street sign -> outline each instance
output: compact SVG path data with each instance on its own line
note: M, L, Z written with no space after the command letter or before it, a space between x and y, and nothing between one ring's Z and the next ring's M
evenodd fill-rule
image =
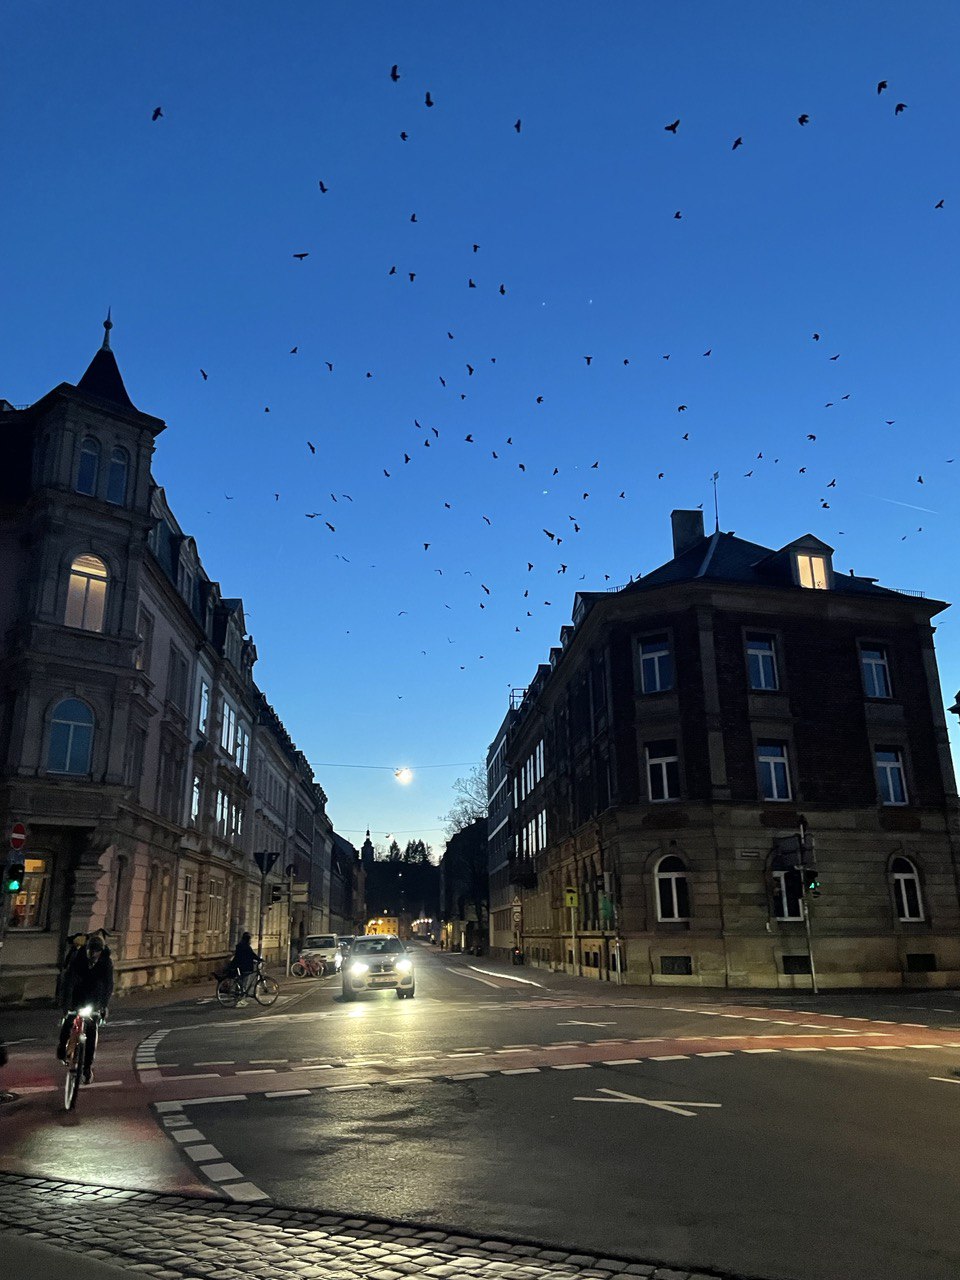
M267 876L280 856L280 851L264 851L256 851L253 855L263 877Z
M513 914L513 923L515 927L519 927L522 922L522 911L520 907L514 905L512 916Z
M577 908L579 904L579 896L577 891L574 887L567 886L564 891L564 905L568 908Z
M309 882L294 881L292 886L291 903L297 905L306 904L309 900Z
M19 850L24 846L26 839L26 829L23 823L18 822L13 825L9 840L10 848L14 850Z

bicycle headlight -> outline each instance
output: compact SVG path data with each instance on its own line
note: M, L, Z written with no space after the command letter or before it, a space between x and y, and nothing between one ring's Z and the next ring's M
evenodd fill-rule
M402 958L396 962L395 968L398 972L406 974L412 971L412 961L406 958Z
M369 971L369 966L367 963L360 961L354 961L350 967L351 976L359 976Z
M88 1018L92 1016L94 1012L93 1005L88 1005L78 1009L79 1016L83 1018Z

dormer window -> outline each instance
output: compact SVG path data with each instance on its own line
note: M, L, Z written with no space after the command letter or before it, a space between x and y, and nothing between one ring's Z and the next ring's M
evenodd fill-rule
M828 590L828 562L824 556L804 553L797 553L796 558L799 583L803 588Z

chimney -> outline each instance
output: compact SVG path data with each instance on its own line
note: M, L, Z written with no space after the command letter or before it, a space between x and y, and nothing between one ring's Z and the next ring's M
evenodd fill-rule
M671 516L674 557L677 557L704 539L704 529L703 514L701 510L673 510Z

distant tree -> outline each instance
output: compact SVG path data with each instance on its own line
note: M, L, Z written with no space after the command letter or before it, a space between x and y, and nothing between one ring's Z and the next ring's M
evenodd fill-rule
M403 861L403 856L398 842L394 839L390 844L387 853L386 860L392 863Z
M456 779L452 786L456 797L449 811L439 819L445 824L445 831L448 838L470 826L479 819L487 816L487 782L486 771L483 765L477 763L466 776Z
M403 854L403 861L409 864L422 865L430 862L430 850L428 845L421 839L408 841Z

